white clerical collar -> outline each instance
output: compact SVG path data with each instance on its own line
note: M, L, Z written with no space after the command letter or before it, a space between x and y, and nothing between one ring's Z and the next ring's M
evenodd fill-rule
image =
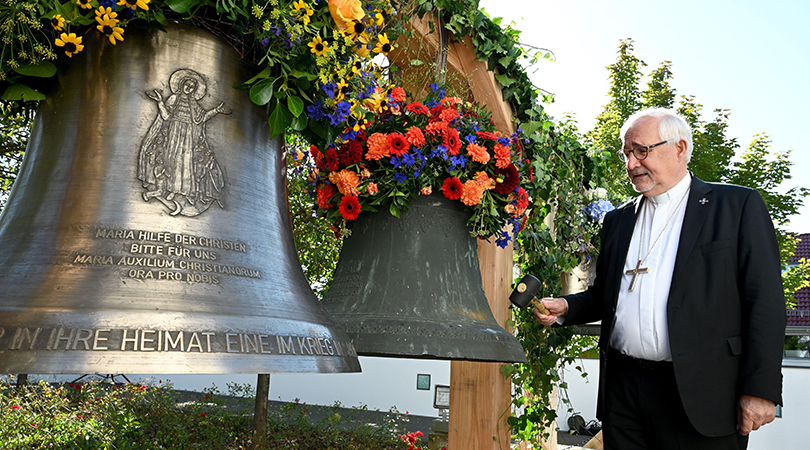
M654 205L661 205L666 203L673 199L677 199L680 200L690 186L691 182L691 175L687 172L686 176L669 190L662 194L652 197L647 197Z

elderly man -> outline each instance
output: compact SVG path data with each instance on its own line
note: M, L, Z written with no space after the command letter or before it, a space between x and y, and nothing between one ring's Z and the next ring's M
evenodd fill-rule
M597 415L603 422L605 448L619 450L647 449L654 450L746 449L749 433L774 419L776 404L781 404L781 363L786 321L780 271L780 256L773 225L761 196L754 190L732 185L706 183L693 176L686 168L692 153L692 132L680 115L667 109L648 109L631 116L620 131L624 149L619 152L635 190L643 195L605 216L595 282L586 291L561 298L542 299L549 315L534 309L535 319L545 325L573 325L601 320L599 396Z

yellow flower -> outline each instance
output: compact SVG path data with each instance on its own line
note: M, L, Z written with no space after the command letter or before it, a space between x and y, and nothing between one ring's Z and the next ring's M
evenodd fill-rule
M353 21L361 19L366 16L360 0L328 0L328 7L331 15L338 29L345 29L349 27Z
M336 97L335 95L336 100L343 100L345 97L346 93L348 93L348 84L342 79L337 82Z
M354 51L357 56L363 58L367 57L370 53L370 49L368 47L368 37L365 33L358 38L359 44L357 44Z
M129 7L130 9L135 10L138 8L145 10L149 10L148 4L151 0L119 0L116 5Z
M296 16L303 21L304 25L308 25L310 22L310 18L314 13L303 0L299 0L293 3L294 10L296 11Z
M352 76L360 74L363 70L364 69L363 64L359 56L354 56L350 62L351 72Z
M76 3L80 5L83 9L92 9L91 0L77 0Z
M62 33L60 37L56 39L55 44L60 47L64 47L65 53L68 57L72 57L74 53L75 54L81 51L85 47L81 44L82 40L82 37L77 37L75 33L65 34L67 33Z
M329 48L327 43L323 42L320 36L316 36L308 45L311 49L311 52L319 56L326 56L329 52Z
M353 38L351 39L356 39L361 36L363 36L366 29L366 26L360 21L355 20L347 29L347 33Z
M375 15L374 18L375 24L379 26L383 26L384 22L384 18L381 12L378 11Z
M95 12L97 22L101 24L101 18L105 15L112 19L116 19L117 17L117 13L113 11L110 7L106 7L100 6Z
M116 26L119 21L105 14L101 19L98 17L96 18L100 25L97 25L97 29L108 37L111 43L114 45L116 44L116 40L123 41L123 35L124 29Z
M387 33L383 33L383 34L379 36L379 40L377 44L373 50L376 53L382 53L386 56L391 51L393 47L390 42L387 36Z
M57 31L62 31L65 23L65 19L59 14L56 14L51 20L51 24L53 28Z

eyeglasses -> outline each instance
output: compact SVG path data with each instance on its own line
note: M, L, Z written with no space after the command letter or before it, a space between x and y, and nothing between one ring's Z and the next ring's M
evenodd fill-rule
M631 151L635 158L640 161L643 160L647 157L649 152L654 148L669 142L669 140L665 140L658 143L647 146L637 145L630 149L624 149L617 152L617 154L621 160L625 163L629 162L629 158Z

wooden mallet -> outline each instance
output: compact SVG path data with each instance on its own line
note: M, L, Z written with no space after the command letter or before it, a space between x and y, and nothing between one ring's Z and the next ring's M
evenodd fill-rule
M541 286L540 280L531 274L525 274L511 294L509 298L513 305L517 306L518 308L523 309L530 305L538 309L542 314L547 315L549 314L548 309L544 306L540 300L535 297Z

